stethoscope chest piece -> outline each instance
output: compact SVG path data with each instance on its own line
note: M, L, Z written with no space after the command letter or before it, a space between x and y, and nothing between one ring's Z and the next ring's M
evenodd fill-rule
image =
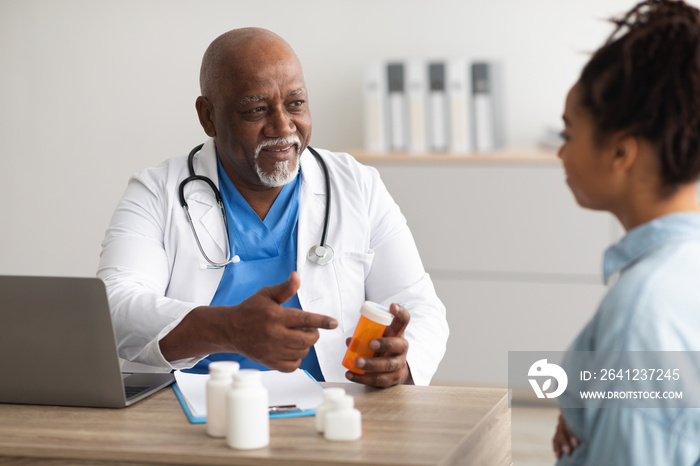
M334 251L330 246L326 245L322 246L318 245L313 245L310 249L307 256L310 261L318 265L325 265L333 261L334 255Z

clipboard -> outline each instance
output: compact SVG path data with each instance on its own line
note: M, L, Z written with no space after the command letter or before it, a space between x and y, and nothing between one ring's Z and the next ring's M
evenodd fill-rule
M269 413L271 419L307 416L314 416L317 408L322 402L323 387L306 370L299 369L290 373L282 373L278 371L262 371L261 376L263 384L268 391L271 407ZM176 381L172 386L174 392L189 422L195 424L206 423L206 383L209 378L209 374L191 374L177 371L174 373Z

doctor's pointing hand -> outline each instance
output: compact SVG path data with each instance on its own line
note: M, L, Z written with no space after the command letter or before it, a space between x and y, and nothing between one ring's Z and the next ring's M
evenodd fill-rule
M288 280L282 283L263 288L249 298L234 306L219 306L208 308L196 308L188 314L180 325L162 339L160 343L161 350L167 360L175 360L194 354L205 355L224 352L239 353L270 368L285 372L293 371L299 366L319 337L319 329L332 329L337 327L337 321L329 317L280 306L295 294L300 284L298 272L292 272ZM197 322L208 319L211 323L212 335L207 338L201 338L201 334L194 336L202 329L197 328Z
M300 367L320 381L348 381L384 387L402 383L428 384L444 354L448 332L444 308L423 265L407 223L374 168L361 165L350 155L310 147L311 127L309 96L301 64L291 47L280 37L265 29L245 28L226 32L213 41L203 56L200 72L200 96L194 101L199 121L208 139L185 155L168 159L158 167L146 169L132 176L104 238L98 274L106 283L120 356L126 360L170 370L177 369L206 373L211 360L236 360L244 367L292 371ZM390 307L395 321L371 344L377 355L355 361L366 373L347 375L341 361L366 299Z

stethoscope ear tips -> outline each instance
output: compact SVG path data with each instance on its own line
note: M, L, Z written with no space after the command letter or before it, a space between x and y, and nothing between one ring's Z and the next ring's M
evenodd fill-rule
M306 257L312 262L318 265L325 265L329 263L333 260L334 256L334 252L332 248L327 245L323 246L319 245L313 245L310 249Z

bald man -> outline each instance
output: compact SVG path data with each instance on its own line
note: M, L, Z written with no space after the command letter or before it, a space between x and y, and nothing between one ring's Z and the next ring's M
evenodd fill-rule
M187 369L204 373L212 360L236 360L244 367L290 371L301 367L321 381L351 381L381 387L404 383L428 384L444 354L448 333L445 311L424 268L405 220L374 169L358 164L350 155L317 149L328 170L331 193L327 192L323 168L308 149L311 134L309 99L302 67L292 48L282 38L265 29L245 28L227 32L215 39L204 54L200 75L201 95L195 100L199 122L209 138L192 156L192 169L197 178L181 183L192 174L186 157L177 157L133 176L106 232L98 273L107 286L120 355L127 360L168 369ZM365 299L386 305L394 317L383 336L370 342L376 356L356 358L354 372L340 364ZM308 260L306 252L321 238L329 196L331 205L327 243L334 251L334 259L324 266ZM219 209L213 187L220 191L225 213ZM181 205L180 192L188 207L190 220Z

